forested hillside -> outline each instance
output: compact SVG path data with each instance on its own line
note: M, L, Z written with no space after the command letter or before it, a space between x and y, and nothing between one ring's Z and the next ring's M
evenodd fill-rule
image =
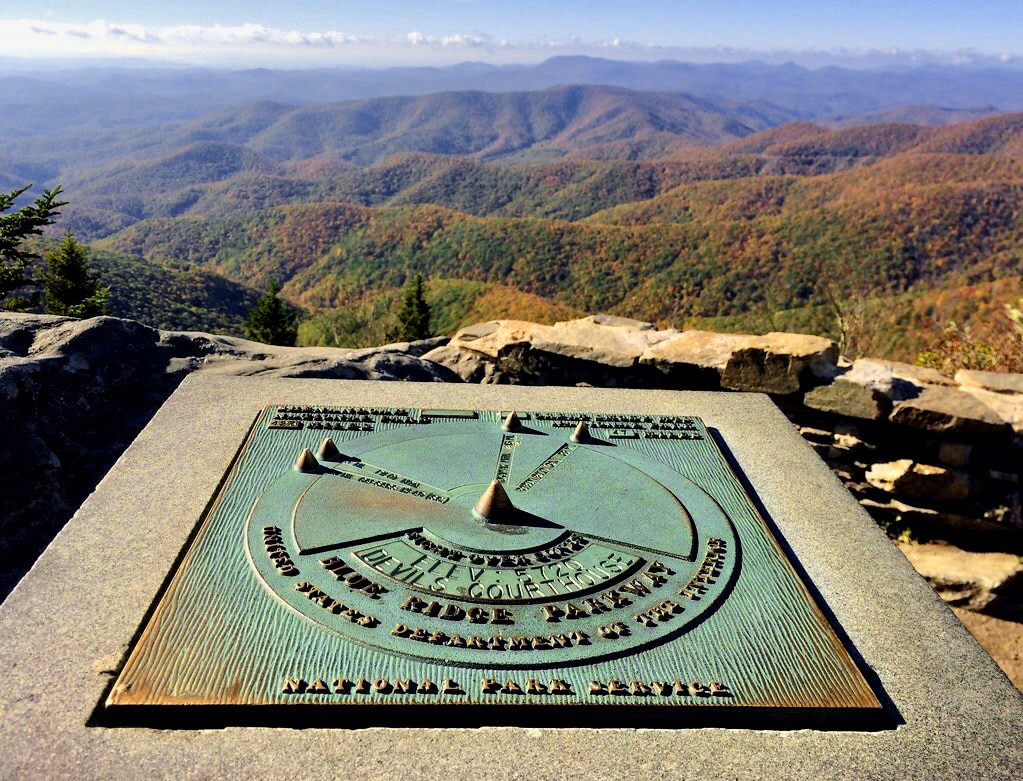
M782 325L828 333L834 329L836 299L875 310L859 327L889 326L878 348L907 356L927 340L927 322L950 316L982 319L1016 292L1023 267L1023 115L1003 115L952 127L885 125L829 131L804 123L767 131L717 151L702 151L685 159L648 162L570 162L516 169L447 158L406 157L373 169L339 170L337 179L365 185L358 203L299 204L218 216L144 220L110 237L103 245L164 265L209 271L257 288L272 276L285 281L284 294L313 313L348 312L340 330L350 342L383 313L411 272L423 272L449 322L499 285L518 291L494 315L515 315L520 295L528 294L532 313L544 320L562 311L606 311L678 326L695 323L761 329ZM312 323L304 331L311 338L324 338Z

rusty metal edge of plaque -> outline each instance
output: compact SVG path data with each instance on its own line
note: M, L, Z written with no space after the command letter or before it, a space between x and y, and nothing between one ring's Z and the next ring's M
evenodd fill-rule
M885 709L699 418L676 415L616 414L270 405L258 416L106 698L104 713L115 724L143 723L154 714L187 713L189 722L217 713L228 723L277 714L290 725L297 714L366 713L370 704L390 722L395 713L477 712L486 723L503 723L509 714L526 712L582 723L596 714L670 713L673 723L735 725L752 722L883 727Z

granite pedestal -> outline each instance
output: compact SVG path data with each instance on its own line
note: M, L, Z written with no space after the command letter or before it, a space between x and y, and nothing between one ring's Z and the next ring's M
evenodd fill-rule
M1023 698L765 396L738 394L201 377L187 379L123 456L0 609L0 778L470 778L697 778L1018 778L1023 768ZM747 478L753 495L845 638L887 710L886 722L870 730L685 728L634 729L628 723L601 729L509 727L447 728L440 723L414 728L225 727L216 729L159 729L105 725L100 708L114 677L258 411L270 403L441 408L572 410L700 416L716 432Z

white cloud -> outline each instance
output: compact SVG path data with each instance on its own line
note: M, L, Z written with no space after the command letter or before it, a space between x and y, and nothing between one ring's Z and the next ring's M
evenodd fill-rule
M440 40L441 46L460 46L472 48L485 47L493 45L492 40L488 37L456 34L442 37Z
M149 56L187 59L199 55L212 59L257 53L260 49L268 54L301 49L339 49L368 42L361 37L334 30L308 32L278 29L250 23L236 26L214 25L182 25L150 28L139 24L110 23L102 19L82 24L57 23L51 20L0 19L0 51L12 56Z
M237 26L215 26L185 25L151 28L138 24L114 24L99 20L77 25L47 21L15 20L0 20L0 40L13 44L15 36L27 31L33 34L61 35L110 41L127 40L151 44L170 44L175 43L217 45L230 45L250 43L268 43L282 45L340 45L360 41L359 37L335 31L309 32L287 31L250 23Z
M323 31L286 30L250 23L235 26L213 25L182 25L159 27L114 23L98 20L82 24L57 23L50 20L0 19L0 51L9 56L42 57L91 56L98 57L127 57L138 56L195 62L229 64L259 62L308 64L327 63L378 64L383 61L406 62L457 62L464 58L464 52L488 52L493 60L540 59L555 53L574 53L583 43L575 39L514 42L487 34L455 32L443 36L412 31L403 36L390 38L358 36L335 30Z
M363 38L337 31L313 32L287 31L249 23L233 27L217 25L211 26L185 25L162 28L157 34L161 41L169 43L175 42L216 46L221 45L226 46L256 44L265 44L279 46L306 46L335 47L361 42Z
M97 20L81 24L67 24L48 19L0 19L0 56L43 58L91 57L98 58L140 57L189 63L231 66L264 65L278 67L349 65L450 64L472 58L498 63L538 61L557 54L578 54L632 59L671 58L696 62L737 62L754 59L776 62L794 61L807 66L840 65L851 67L873 67L881 65L920 65L930 63L969 65L1002 64L1019 68L1022 59L1017 55L986 55L971 51L939 52L912 50L852 50L758 51L725 46L697 48L611 38L603 41L586 41L575 37L510 40L484 32L435 34L416 30L394 37L364 37L336 30L308 31L279 29L253 23L237 25L182 25L157 27Z
M442 36L430 36L418 31L412 31L405 36L405 40L413 46L427 46L453 49L458 48L474 49L483 48L491 50L509 48L515 48L515 45L504 39L496 39L488 35L477 34L473 35L459 33ZM535 44L539 46L552 44Z

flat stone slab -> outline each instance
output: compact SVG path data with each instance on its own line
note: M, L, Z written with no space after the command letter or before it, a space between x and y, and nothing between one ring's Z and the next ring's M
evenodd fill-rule
M467 348L492 358L498 358L509 346L528 343L533 349L572 358L600 363L615 367L630 367L636 364L643 352L651 346L675 335L676 331L657 331L648 323L621 318L599 315L548 325L511 320L472 326L456 334L449 345L450 349Z
M885 419L890 412L892 405L889 397L881 390L874 386L840 377L830 384L818 387L805 394L803 401L806 406L816 410L872 420Z
M876 488L903 496L919 499L929 499L939 501L959 501L969 496L973 488L968 474L938 466L916 463L909 459L901 459L891 462L873 464L865 473L866 481Z
M991 410L1010 426L1017 433L1023 433L1023 394L1008 393L983 389L978 387L963 385L960 390L964 393Z
M1007 436L1011 430L1010 423L990 406L970 393L952 387L928 386L922 389L919 396L898 403L890 416L890 421L912 427L943 434L967 436Z
M960 386L978 388L999 393L1012 394L1023 394L1023 374L1016 373L996 372L972 370L958 370L955 375L955 380Z
M837 350L833 342L819 336L773 332L762 335L731 334L688 330L664 340L646 350L641 357L641 362L669 371L677 371L684 368L711 369L720 373L722 387L780 394L793 393L806 388L814 377L823 378L834 373Z
M457 332L448 345L426 353L425 358L447 366L469 382L491 381L494 370L506 371L524 381L543 383L559 382L579 371L596 372L601 385L627 384L631 387L668 386L708 389L723 388L788 395L821 384L836 374L837 348L831 340L811 335L774 332L762 335L724 334L695 330L680 332L673 329L658 330L651 323L606 315L597 315L548 325L516 320L493 321L470 326Z
M943 375L936 369L918 366L903 362L874 358L867 358L855 360L854 365L863 365L863 371L867 371L868 365L873 370L882 370L895 378L921 385L942 385L953 386L957 384Z
M226 377L194 375L186 379L0 608L0 671L6 684L0 692L0 776L15 778L472 778L648 778L653 777L802 778L1017 778L1023 763L1023 698L766 397L756 395ZM632 729L627 710L616 729L536 728L390 728L344 729L265 727L165 730L99 727L94 716L119 666L259 409L270 403L440 408L583 410L701 416L748 478L750 489L869 675L897 726L870 731L739 729Z

